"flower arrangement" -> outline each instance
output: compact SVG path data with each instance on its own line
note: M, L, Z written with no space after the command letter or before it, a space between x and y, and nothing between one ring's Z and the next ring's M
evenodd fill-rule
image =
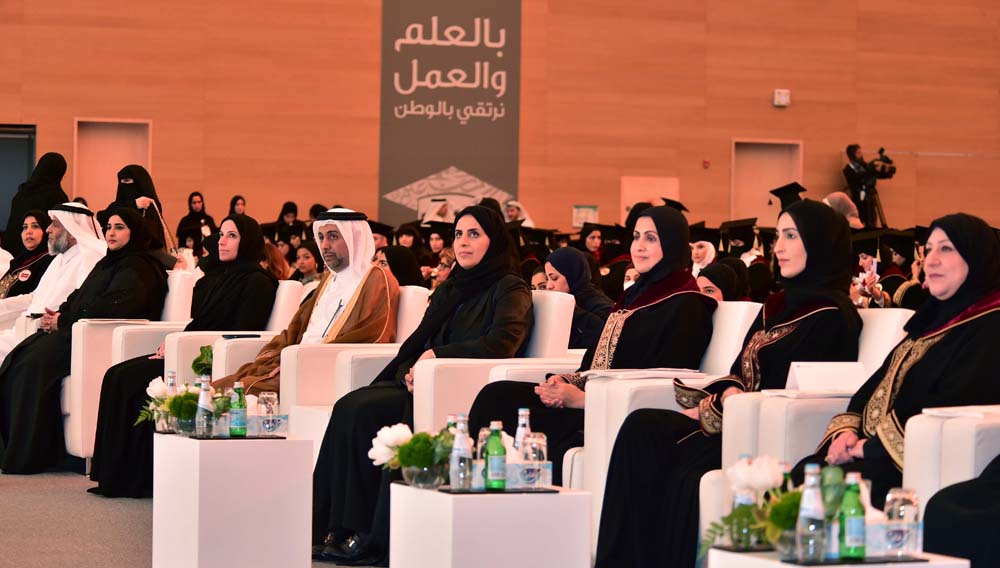
M178 387L176 393L171 391L160 376L151 381L147 387L146 392L149 397L147 404L140 412L134 424L136 426L144 422L158 422L172 416L179 420L193 420L197 413L197 404L200 392L199 387L184 385ZM231 397L217 392L210 387L214 409L213 414L217 418L229 411L231 404Z
M397 469L409 467L426 468L448 463L454 436L447 427L435 434L421 432L414 434L406 424L398 424L381 428L372 442L372 447L367 454L375 466L381 466L385 469Z

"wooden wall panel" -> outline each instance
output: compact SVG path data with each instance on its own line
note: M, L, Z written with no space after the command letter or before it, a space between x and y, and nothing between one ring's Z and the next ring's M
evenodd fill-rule
M881 0L876 3L803 3L797 0L523 0L520 197L539 225L568 227L572 203L598 204L606 219L613 220L622 175L676 176L692 219L717 223L729 216L730 154L734 137L803 140L803 181L814 198L842 188L843 146L858 141L870 157L881 144L900 164L898 177L882 184L883 199L891 222L905 226L960 207L976 211L1000 226L1000 202L994 196L1000 176L1000 7L990 0ZM0 122L38 124L39 153L60 150L72 164L73 118L84 116L142 118L153 122L153 174L172 223L183 214L188 191L204 190L211 214L222 217L232 193L247 195L250 212L264 221L273 220L283 200L298 201L303 217L311 203L339 203L371 212L377 205L380 3L374 0L194 1L0 0ZM792 89L792 107L776 110L770 103L772 88Z

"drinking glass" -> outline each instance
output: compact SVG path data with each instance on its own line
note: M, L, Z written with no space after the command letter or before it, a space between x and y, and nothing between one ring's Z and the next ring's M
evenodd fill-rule
M273 392L262 392L258 397L257 409L262 429L266 434L272 434L278 427L280 423L278 397L277 393Z
M490 429L486 427L482 427L478 434L476 450L477 453L476 456L477 459L485 459L485 453L486 443L490 434Z
M887 555L899 557L920 553L920 542L919 528L920 516L918 499L915 490L904 488L893 488L888 492L884 511L887 517L886 532L886 543Z

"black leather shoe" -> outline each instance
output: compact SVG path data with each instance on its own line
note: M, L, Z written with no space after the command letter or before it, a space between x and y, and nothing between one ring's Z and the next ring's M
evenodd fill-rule
M325 538L322 544L312 546L312 560L323 560L323 551L329 546L337 542L335 534L331 532Z
M364 538L360 535L353 535L342 543L332 543L326 546L322 552L322 559L329 560L338 563L353 563L368 556L367 546Z

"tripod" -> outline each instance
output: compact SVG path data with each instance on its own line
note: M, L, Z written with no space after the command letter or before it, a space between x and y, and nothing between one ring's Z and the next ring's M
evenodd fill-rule
M874 226L880 226L883 228L888 228L889 226L886 219L878 191L873 186L869 193L868 199L870 202L869 208L870 207L874 218L872 219Z

